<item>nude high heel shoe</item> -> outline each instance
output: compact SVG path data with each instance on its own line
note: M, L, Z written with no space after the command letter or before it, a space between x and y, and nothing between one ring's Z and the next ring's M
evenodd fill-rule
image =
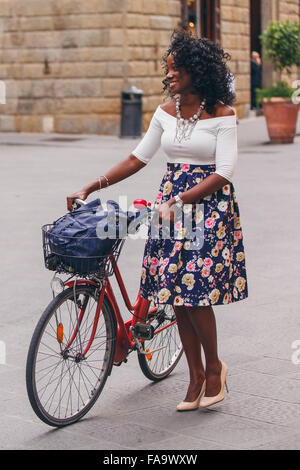
M224 386L226 387L227 393L229 392L226 380L226 377L228 372L228 368L226 364L221 361L222 365L221 374L221 389L217 396L210 397L206 397L205 395L201 398L200 403L200 408L204 408L212 405L224 400L225 395L224 392Z
M200 401L201 398L205 391L206 381L207 380L204 380L200 393L196 400L192 402L182 401L178 404L176 409L179 411L186 411L191 410L198 409Z

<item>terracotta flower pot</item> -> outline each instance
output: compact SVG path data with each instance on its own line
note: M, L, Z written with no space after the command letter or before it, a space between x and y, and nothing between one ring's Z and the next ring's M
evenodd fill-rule
M265 97L262 103L263 111L266 121L269 136L271 143L293 143L296 132L296 128L298 112L300 105L294 103L289 99L277 97L274 97L269 100Z

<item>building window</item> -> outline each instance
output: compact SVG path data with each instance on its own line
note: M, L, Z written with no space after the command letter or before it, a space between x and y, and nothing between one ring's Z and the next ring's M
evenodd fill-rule
M182 10L182 22L185 28L191 30L193 34L199 37L205 37L215 42L220 43L220 0L181 0Z

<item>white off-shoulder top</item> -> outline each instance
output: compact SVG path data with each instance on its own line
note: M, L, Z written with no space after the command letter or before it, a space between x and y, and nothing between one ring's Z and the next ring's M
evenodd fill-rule
M190 140L184 140L180 143L174 140L176 129L176 118L162 109L160 104L154 113L147 131L142 139L136 147L131 153L137 158L146 164L151 160L161 145L165 154L167 162L174 163L184 163L201 165L216 164L215 173L219 174L231 182L237 162L238 153L237 150L237 129L236 114L232 115L198 120L193 130Z

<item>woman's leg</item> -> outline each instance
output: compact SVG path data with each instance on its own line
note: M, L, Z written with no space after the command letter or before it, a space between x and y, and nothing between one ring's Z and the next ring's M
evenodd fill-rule
M205 376L205 372L202 361L201 354L201 344L198 333L195 330L190 320L187 307L181 306L174 306L178 326L178 330L187 360L189 369L190 379L190 384L184 401L194 401L199 395Z
M205 393L206 396L215 396L220 392L221 384L220 376L222 367L222 365L218 357L217 335L215 315L211 306L207 306L203 307L188 307L188 311L187 313L190 321L198 335L199 340L202 344L205 355L206 392Z

